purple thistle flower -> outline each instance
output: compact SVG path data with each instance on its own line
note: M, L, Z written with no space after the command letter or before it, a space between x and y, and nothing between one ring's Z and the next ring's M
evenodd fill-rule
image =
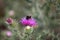
M37 23L35 19L30 16L25 16L27 17L24 17L20 20L21 24L27 26L31 26L31 27L36 25Z

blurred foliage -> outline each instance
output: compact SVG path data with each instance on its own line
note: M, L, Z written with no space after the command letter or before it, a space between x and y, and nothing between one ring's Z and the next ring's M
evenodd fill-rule
M1 36L0 36L0 40L60 40L60 0L4 0L4 2L6 7L5 7L5 14L7 15L3 19L0 19L0 24L4 24L4 27L6 25L7 28L8 28L8 30L12 31L13 34L13 36L9 38L9 37L6 37L2 34L4 31L2 31L0 30L1 32L0 34ZM31 34L26 34L24 33L24 27L21 24L19 24L19 20L23 17L28 15L30 15L35 18L37 21L38 22L38 28L35 28ZM14 21L15 22L14 25L13 25L14 27L12 27L12 26L8 25L3 22L5 21L5 18L8 18L9 16L8 16L8 13L10 10L14 10L15 13L15 15L12 17L14 20L16 20ZM15 25L18 25L18 26L15 26ZM0 26L0 29L2 26ZM16 22L15 21L16 21ZM17 23L18 23L18 24ZM4 39L3 39L4 38Z

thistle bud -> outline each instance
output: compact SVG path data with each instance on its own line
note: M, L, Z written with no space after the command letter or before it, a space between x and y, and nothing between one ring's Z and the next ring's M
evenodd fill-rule
M11 18L7 18L6 21L7 24L12 24L13 23L13 19Z
M26 32L24 33L31 34L33 31L33 27L27 26L26 26L24 30Z

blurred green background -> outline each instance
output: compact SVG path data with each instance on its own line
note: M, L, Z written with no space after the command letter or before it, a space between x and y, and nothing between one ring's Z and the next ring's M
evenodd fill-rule
M0 40L60 40L60 0L0 0ZM25 34L24 32L24 28L20 23L19 25L19 20L23 17L28 16L26 15L30 15L34 18L35 18L38 24L37 26L39 27L35 28L34 28L33 32L30 34ZM7 17L8 18L11 17L14 21L13 25L14 27L12 27L12 26L5 23ZM7 38L5 33L7 30L12 31L13 36L9 37L8 36ZM13 11L14 15L12 16L9 15L10 10L11 11ZM18 27L15 27L16 25ZM22 37L19 36L20 34L21 36ZM16 28L18 29L15 29Z

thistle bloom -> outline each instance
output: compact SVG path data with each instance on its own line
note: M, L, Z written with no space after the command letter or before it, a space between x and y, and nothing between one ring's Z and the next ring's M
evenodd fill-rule
M12 36L12 32L11 31L7 31L6 34L8 37Z
M27 26L31 26L31 27L36 25L37 24L35 19L30 16L25 16L27 17L24 17L20 20L21 24Z
M6 21L7 24L12 24L13 23L13 19L11 18L7 18Z
M10 16L13 16L14 14L14 10L10 10L9 13Z

